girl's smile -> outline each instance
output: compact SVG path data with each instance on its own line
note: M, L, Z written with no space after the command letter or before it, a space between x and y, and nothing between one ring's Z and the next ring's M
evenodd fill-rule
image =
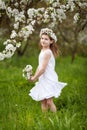
M51 43L51 41L48 35L43 34L41 37L40 42L42 47L47 48L49 48Z

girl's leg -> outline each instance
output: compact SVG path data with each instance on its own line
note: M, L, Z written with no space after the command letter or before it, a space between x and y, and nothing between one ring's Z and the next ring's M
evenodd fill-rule
M41 106L42 112L46 112L48 109L48 105L46 99L45 99L41 101Z
M52 112L56 112L56 107L54 103L52 98L48 98L50 99L47 99L47 102L48 106Z

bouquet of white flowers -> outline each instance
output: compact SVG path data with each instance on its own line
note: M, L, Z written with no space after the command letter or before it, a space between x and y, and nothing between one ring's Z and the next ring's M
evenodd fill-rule
M32 66L30 65L26 65L26 66L23 70L23 77L27 80L29 80L32 75Z

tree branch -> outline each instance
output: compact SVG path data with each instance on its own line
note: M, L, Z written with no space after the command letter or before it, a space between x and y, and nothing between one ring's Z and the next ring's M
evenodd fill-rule
M75 1L74 0L75 5L80 9L86 12L87 14L87 9L86 11L87 7L86 9L79 6L77 2Z

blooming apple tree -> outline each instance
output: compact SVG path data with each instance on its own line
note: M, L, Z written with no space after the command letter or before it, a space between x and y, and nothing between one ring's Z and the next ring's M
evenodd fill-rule
M3 46L4 44L5 48L1 53L0 51L0 60L5 60L3 59L12 57L17 49L18 48L22 45L22 41L24 41L26 42L33 33L34 33L36 25L46 24L49 28L54 29L55 25L56 25L59 23L61 24L66 18L67 20L67 12L69 13L73 13L73 20L74 24L78 22L80 18L80 10L83 10L85 13L85 17L87 20L87 3L86 1L78 0L36 0L36 2L41 3L41 2L45 3L43 5L45 6L37 8L36 8L31 4L35 1L32 0L8 0L4 2L3 0L0 0L0 17L2 17L2 13L5 13L10 20L11 20L12 26L13 28L9 37L10 38L5 41L4 40ZM78 10L77 8L78 6ZM86 22L87 24L87 21Z

